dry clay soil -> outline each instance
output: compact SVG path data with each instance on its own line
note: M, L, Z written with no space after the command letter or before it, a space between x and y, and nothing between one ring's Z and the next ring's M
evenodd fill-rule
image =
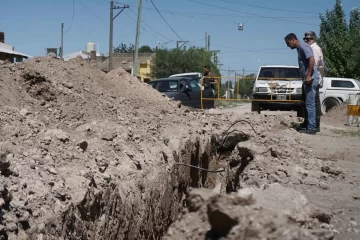
M79 59L68 62L50 58L35 58L20 64L0 63L0 239L182 239L316 239L359 239L360 204L359 187L359 138L335 133L331 124L325 126L318 136L304 136L291 129L291 123L300 120L288 114L255 114L248 111L192 110L184 107L130 76L120 68L106 74ZM188 167L180 164L192 165L220 172L214 173Z
M324 161L333 161L344 173L343 177L337 177L328 179L326 188L321 189L314 187L317 184L299 185L295 188L303 193L313 203L333 213L334 217L332 223L340 234L336 235L334 239L360 239L358 222L360 222L360 129L357 127L347 127L347 103L334 108L324 116L321 121L321 132L315 136L302 134L296 135L306 147L308 152L313 156ZM232 108L217 109L213 112L221 113L242 115L251 111L251 107L249 103L245 103L240 106ZM264 117L273 116L296 116L295 112L265 111L260 114Z

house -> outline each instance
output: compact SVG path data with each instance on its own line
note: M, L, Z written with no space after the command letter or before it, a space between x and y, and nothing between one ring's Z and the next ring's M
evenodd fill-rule
M31 58L31 56L18 52L14 51L14 47L5 43L5 34L2 32L0 32L0 60L4 60L3 61L7 60L13 63L16 62L20 62L24 60L25 59Z
M149 82L150 81L151 69L151 64L152 58L156 55L153 53L139 53L138 57L139 67L138 65L138 70L136 75L138 79L145 82ZM121 67L130 74L134 73L133 72L133 61L134 53L114 53L112 57L113 59L113 69L115 69ZM99 67L101 68L100 69L106 72L108 71L108 59L106 59Z

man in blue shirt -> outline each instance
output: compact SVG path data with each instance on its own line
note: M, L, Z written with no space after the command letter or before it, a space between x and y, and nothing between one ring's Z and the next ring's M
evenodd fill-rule
M294 33L290 33L285 37L285 41L287 46L292 49L297 49L298 55L298 61L299 67L303 82L303 90L305 94L305 105L307 113L307 129L299 131L308 134L316 135L316 120L315 101L315 97L316 91L319 81L319 74L317 70L314 57L313 52L311 48L307 43L299 41Z

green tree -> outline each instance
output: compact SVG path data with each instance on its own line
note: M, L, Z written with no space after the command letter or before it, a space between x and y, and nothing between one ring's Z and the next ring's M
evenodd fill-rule
M211 52L206 51L205 49L192 47L187 49L186 48L182 49L161 49L157 50L156 55L152 62L151 70L151 74L153 78L160 78L167 77L173 74L191 72L203 72L204 65L210 65L212 71L215 75L220 76L220 73L217 67L211 61Z
M359 71L359 63L360 57L359 53L360 49L359 41L360 35L360 13L358 8L354 8L350 13L349 24L346 20L346 15L342 7L341 0L336 0L336 2L333 9L326 11L325 15L321 14L320 17L321 22L320 27L320 36L319 43L323 50L324 56L328 70L327 75L335 77L353 77L360 76Z
M118 47L114 48L114 53L130 53L134 52L135 47L134 44L129 44L129 46L128 46L122 42Z
M252 95L253 87L254 86L255 74L251 73L253 74L246 75L243 79L242 77L238 78L238 79L235 86L236 88L238 87L237 84L240 83L239 88L239 92L241 96L241 97L250 96Z
M149 46L148 45L144 45L140 47L138 51L140 52L138 53L151 53L155 52L155 50Z

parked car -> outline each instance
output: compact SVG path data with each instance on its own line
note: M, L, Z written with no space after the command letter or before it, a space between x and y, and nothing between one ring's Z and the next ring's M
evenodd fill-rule
M200 93L201 93L200 86L200 78L182 77L172 77L170 78L165 78L153 80L149 82L152 87L160 92L166 94L170 98L174 98L174 100L179 100L185 106L196 108L201 108ZM203 98L209 98L214 99L214 94L211 88L209 83L204 83L202 92ZM214 108L215 100L203 100L203 108L205 109Z
M347 78L324 77L322 86L320 89L320 98L322 110L322 114L326 114L330 109L336 106L341 104L349 99L349 94L360 94L360 83L358 80Z
M253 94L252 94L254 101L252 101L251 110L259 113L263 110L267 110L274 111L278 110L283 111L289 111L293 110L296 111L298 116L302 116L302 112L303 104L300 102L283 101L286 100L302 100L302 80L298 66L276 65L267 65L265 66L261 66L256 77L253 89ZM287 79L293 79L290 81Z

